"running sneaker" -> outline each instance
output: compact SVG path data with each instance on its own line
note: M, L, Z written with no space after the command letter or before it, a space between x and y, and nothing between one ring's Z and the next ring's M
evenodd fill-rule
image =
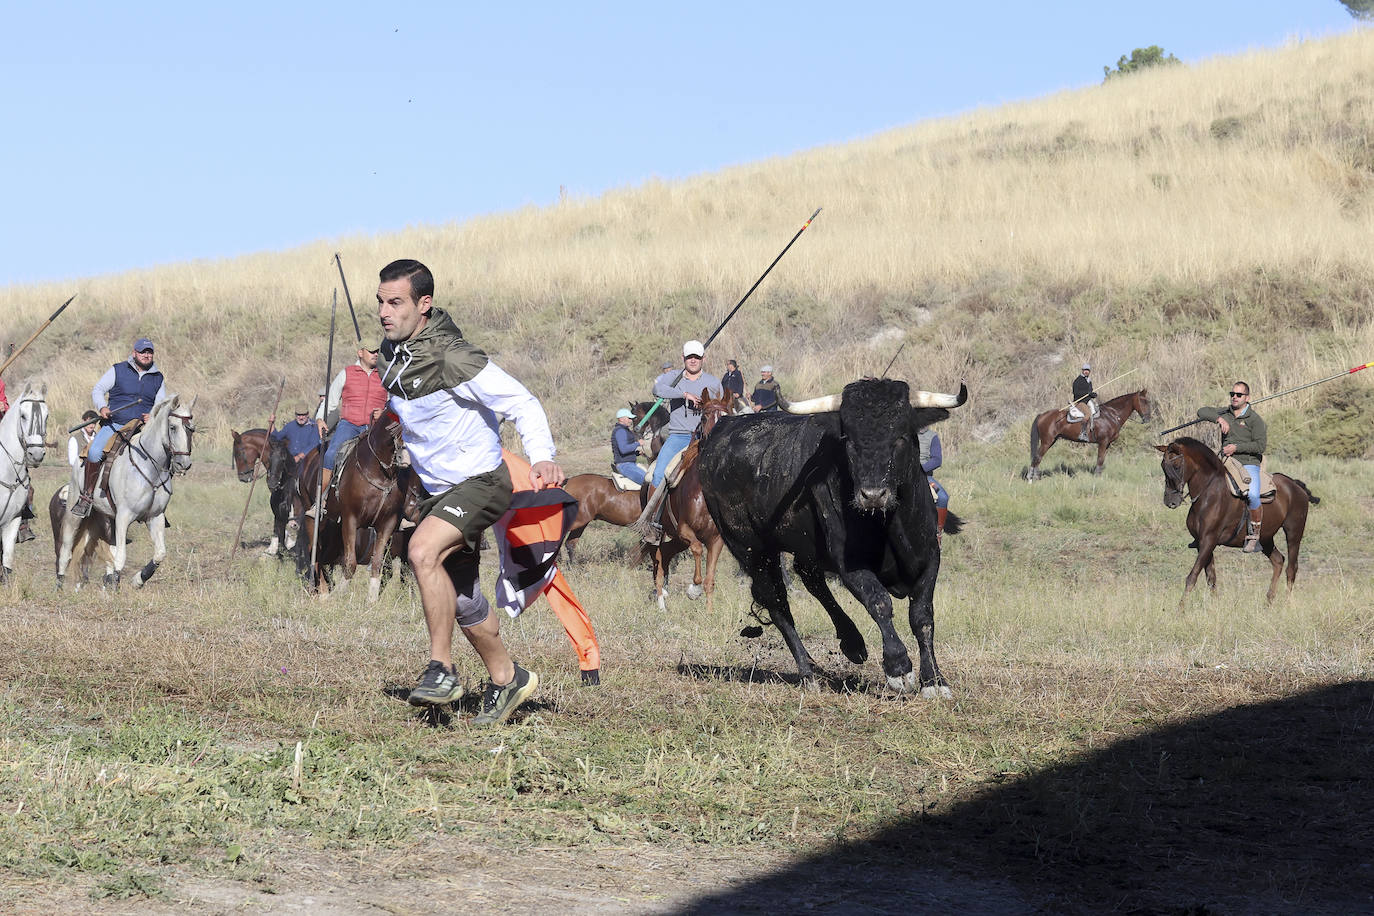
M407 701L413 706L438 706L455 702L465 694L464 686L455 673L439 661L431 659L420 675L416 687L411 690Z
M484 692L481 711L472 719L473 725L484 725L504 723L521 703L533 694L538 685L538 675L516 664L514 677L511 683L501 686L489 683Z

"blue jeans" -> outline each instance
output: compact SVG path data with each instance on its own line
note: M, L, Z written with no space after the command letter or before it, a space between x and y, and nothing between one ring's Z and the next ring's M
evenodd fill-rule
M614 465L616 472L631 480L637 484L643 484L646 476L645 470L632 460Z
M114 436L117 429L122 429L123 425L118 426L111 424L100 427L88 447L87 458L93 463L101 462L105 450L109 442Z
M343 444L357 437L366 430L367 426L359 426L341 418L338 422L328 444L323 459L323 467L334 470L337 453Z
M1250 476L1250 480L1248 498L1248 506L1251 510L1261 508L1260 489L1261 485L1260 480L1260 468L1256 465L1244 465L1243 467Z
M935 489L936 500L935 504L937 508L947 508L949 503L949 495L935 478L928 478L930 483Z
M657 487L662 485L666 469L671 459L679 453L687 448L691 441L691 433L674 433L667 436L654 464L652 479L652 484Z

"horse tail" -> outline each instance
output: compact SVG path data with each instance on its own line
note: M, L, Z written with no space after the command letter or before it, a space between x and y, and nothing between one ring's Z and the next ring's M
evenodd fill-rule
M1034 466L1039 451L1040 437L1039 423L1040 417L1037 415L1032 421L1030 433L1030 457L1031 465Z
M952 512L948 512L946 518L943 530L945 534L953 535L958 534L964 529L965 521L961 517Z
M1315 505L1319 504L1321 499L1312 493L1311 491L1304 481L1294 478L1290 478L1297 486L1301 487L1303 491L1307 494L1310 504Z

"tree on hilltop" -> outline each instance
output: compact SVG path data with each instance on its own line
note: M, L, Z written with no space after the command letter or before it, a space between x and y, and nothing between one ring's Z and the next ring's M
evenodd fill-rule
M1344 5L1351 16L1357 19L1368 20L1374 20L1374 0L1338 0Z
M1135 48L1129 58L1123 55L1119 59L1115 71L1109 66L1104 66L1104 82L1123 75L1152 67L1181 64L1183 62L1172 54L1166 54L1160 46L1152 45L1146 48ZM1374 0L1342 0L1342 2L1374 3Z

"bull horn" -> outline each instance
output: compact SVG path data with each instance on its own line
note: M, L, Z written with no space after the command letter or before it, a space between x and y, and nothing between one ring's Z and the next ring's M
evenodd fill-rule
M808 415L839 410L842 396L838 395L829 395L801 401L789 402L782 402L782 406L785 411L792 414Z
M961 406L967 401L967 386L961 382L961 386L958 395L918 390L912 393L910 401L913 407L922 408L955 408Z

